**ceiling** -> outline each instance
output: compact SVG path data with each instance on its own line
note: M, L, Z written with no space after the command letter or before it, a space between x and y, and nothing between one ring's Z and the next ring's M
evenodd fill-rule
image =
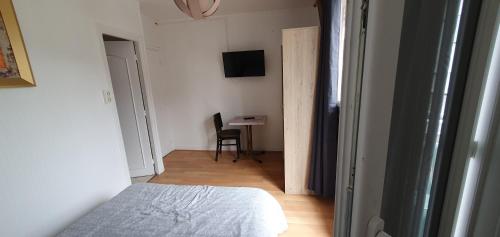
M314 0L222 0L218 10L215 14L215 16L220 15L225 15L239 13L261 11L287 9L294 8L309 7L313 6L316 1ZM182 13L176 6L173 0L139 0L143 14L148 16L160 22L170 21L176 19L190 19Z

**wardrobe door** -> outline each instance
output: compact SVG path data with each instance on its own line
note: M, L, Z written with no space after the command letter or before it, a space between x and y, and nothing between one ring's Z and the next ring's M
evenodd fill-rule
M304 27L306 28L285 29L282 33L283 57L283 82L284 138L285 176L285 192L288 194L308 194L307 184L310 164L312 143L313 116L318 57L319 49L319 27Z

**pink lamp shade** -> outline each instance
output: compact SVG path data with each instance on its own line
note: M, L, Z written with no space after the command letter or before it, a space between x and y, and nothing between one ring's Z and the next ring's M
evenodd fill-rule
M216 11L220 3L220 0L174 0L175 3L179 9L187 15L195 19L202 19L210 16L214 14Z

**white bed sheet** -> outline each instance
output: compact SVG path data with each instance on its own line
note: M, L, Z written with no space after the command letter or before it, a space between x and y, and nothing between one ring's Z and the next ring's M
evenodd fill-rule
M82 236L172 236L179 237L196 236L231 237L235 236L248 237L274 237L283 232L287 229L287 221L280 205L270 194L263 190L255 188L199 186L165 185L155 184L134 184L109 201L94 210L64 230L59 236L63 237Z

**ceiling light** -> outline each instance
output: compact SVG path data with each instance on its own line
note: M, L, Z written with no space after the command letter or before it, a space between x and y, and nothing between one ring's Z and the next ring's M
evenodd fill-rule
M187 15L195 19L202 19L210 16L214 14L216 11L220 3L220 0L174 0L175 3L179 9Z

